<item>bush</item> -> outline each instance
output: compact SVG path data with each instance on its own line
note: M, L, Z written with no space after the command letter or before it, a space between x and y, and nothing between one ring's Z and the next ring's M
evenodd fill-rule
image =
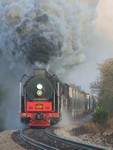
M105 108L101 106L101 107L96 110L96 113L94 113L92 121L95 123L104 124L106 124L108 120L108 112Z

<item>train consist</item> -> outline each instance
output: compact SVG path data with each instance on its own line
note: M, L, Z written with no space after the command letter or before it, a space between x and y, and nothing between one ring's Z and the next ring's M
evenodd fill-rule
M54 124L56 124L61 120L62 112L62 108L64 107L67 112L74 118L78 116L82 115L90 111L94 110L95 106L95 102L90 96L88 93L83 92L76 87L74 86L63 83L59 80L55 74L52 74L43 69L36 69L38 70L34 70L34 72L33 76L28 77L27 75L23 75L23 76L20 82L20 116L21 122L29 125L30 126L36 126L34 127L43 126L50 126ZM27 80L25 80L25 77L27 77Z

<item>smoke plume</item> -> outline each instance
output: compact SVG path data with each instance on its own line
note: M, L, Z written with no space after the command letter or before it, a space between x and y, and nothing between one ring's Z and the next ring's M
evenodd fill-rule
M91 32L92 28L91 23L95 16L95 7L97 3L97 0L90 1L78 0L77 1L73 0L69 1L70 0L58 0L54 2L53 0L46 1L40 0L26 0L28 1L16 0L11 1L9 0L4 1L0 2L1 13L0 14L0 39L1 43L0 48L8 57L11 62L16 61L17 64L20 60L24 60L27 63L34 64L37 62L46 64L53 59L59 56L61 60L65 59L63 65L72 65L80 63L85 60L85 56L83 56L82 51L87 43L89 39ZM66 62L66 57L68 59Z

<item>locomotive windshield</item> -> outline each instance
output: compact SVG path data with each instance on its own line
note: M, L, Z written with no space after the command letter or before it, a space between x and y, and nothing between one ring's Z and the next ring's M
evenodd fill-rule
M32 78L27 84L26 90L27 92L27 96L29 100L33 101L34 100L38 100L36 101L41 100L49 100L49 99L52 95L52 87L51 83L47 78L43 76L44 77L38 76L36 76Z

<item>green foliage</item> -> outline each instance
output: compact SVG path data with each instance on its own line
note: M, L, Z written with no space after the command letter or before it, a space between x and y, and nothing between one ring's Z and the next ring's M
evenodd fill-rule
M104 106L108 112L109 121L110 120L112 120L113 114L113 58L110 58L106 60L101 64L98 64L98 68L100 72L99 76L95 82L91 83L91 87L92 91L97 93L99 102L99 106Z
M108 112L105 108L101 106L101 107L97 109L96 113L94 113L92 121L95 123L104 124L106 124L108 120Z
M97 91L98 92L100 101L106 100L110 98L108 97L113 97L113 58L110 58L106 60L101 64L98 64L98 68L100 72L100 74L96 81L95 82L91 84L91 88L93 91Z

